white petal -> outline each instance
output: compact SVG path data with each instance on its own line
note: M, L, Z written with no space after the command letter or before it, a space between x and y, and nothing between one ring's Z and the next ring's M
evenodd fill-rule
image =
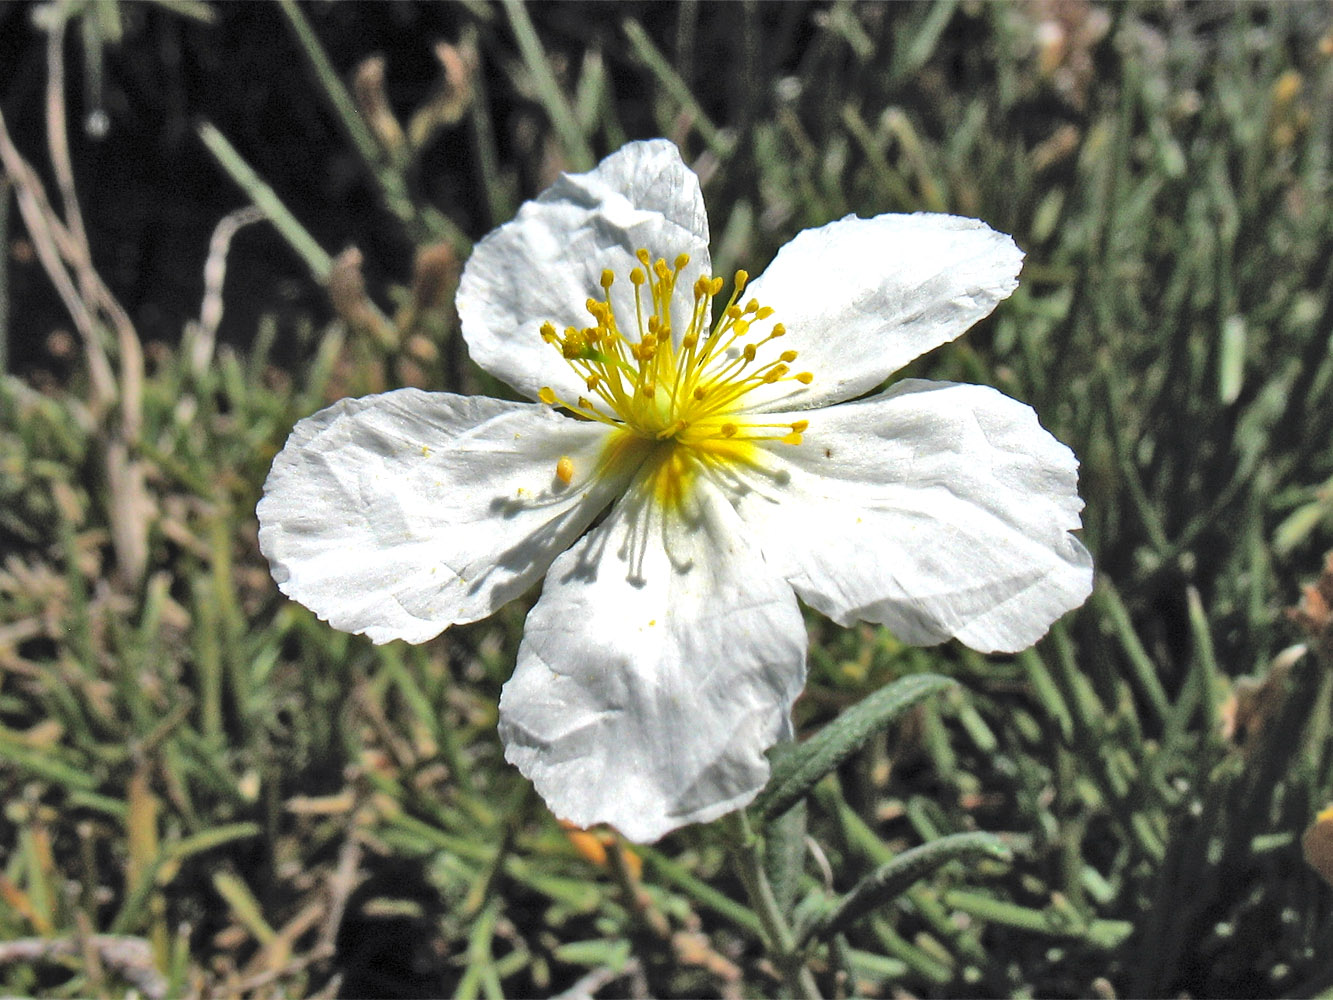
M405 389L360 399L345 399L299 423L272 466L258 510L260 546L282 591L343 631L367 634L377 644L398 638L421 643L453 624L481 619L528 588L625 485L628 474L592 475L608 434L606 426L561 417L543 406ZM561 456L571 457L574 473L568 485L555 473Z
M767 780L769 768L763 752L791 732L790 707L803 686L806 634L794 595L747 540L732 508L701 478L690 492L689 512L666 513L639 488L613 509L607 520L551 566L541 599L528 618L515 672L502 693L500 728L508 759L527 775L555 814L581 826L609 822L633 841L651 841L684 824L709 820L748 803Z
M860 219L854 216L796 235L745 293L775 310L769 324L781 322L788 331L777 346L798 352L793 371L810 371L815 378L807 388L791 380L760 388L748 398L752 409L807 408L848 399L873 389L914 358L961 335L1014 290L1023 256L1010 238L973 219L925 213ZM758 335L764 328L758 322L752 328Z
M1093 582L1090 556L1070 531L1080 527L1076 458L1042 427L1032 409L987 387L904 380L882 395L817 411L800 411L811 422L800 446L774 446L766 475L752 475L736 500L742 517L757 533L766 558L785 574L803 600L846 626L859 619L888 625L905 642L925 645L954 637L981 651L1017 651L1037 641L1055 619L1084 602Z
M555 348L540 340L539 329L548 320L559 330L595 325L585 306L589 298L603 299L600 278L604 269L614 270L617 279L611 290L612 302L627 334L635 340L633 290L628 274L638 263L633 254L641 248L672 263L682 252L692 258L673 299L673 313L682 329L693 307L692 286L697 275L710 269L707 219L697 176L683 163L675 146L664 140L630 143L586 174L564 175L536 201L526 202L515 219L491 233L476 246L464 270L456 300L463 330L473 361L523 394L535 399L541 387L550 385L563 398L573 399L586 390Z

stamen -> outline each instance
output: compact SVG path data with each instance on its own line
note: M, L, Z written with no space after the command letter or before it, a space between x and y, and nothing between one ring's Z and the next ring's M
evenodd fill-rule
M724 279L700 273L692 281L692 303L687 311L677 311L676 288L690 262L690 255L680 252L671 263L642 247L634 253L638 263L626 275L634 290L632 321L618 315L609 293L617 276L608 268L599 277L603 299L588 298L584 306L595 324L585 328L567 327L559 334L552 322L543 323L538 331L543 341L558 349L589 393L570 402L545 385L537 395L543 404L562 407L581 419L601 422L648 442L671 443L714 465L742 460L749 442L799 443L810 422L803 420L778 424L746 416L747 396L757 387L792 381L806 386L814 380L812 372L790 373L799 352L792 350L771 354L765 345L787 333L781 322L752 339L752 324L769 319L775 312L752 297L742 303L739 298L749 282L748 271L736 271L731 295L718 303ZM574 470L572 458L561 456L555 472L561 482L570 483ZM664 467L688 467L687 452L673 453L680 456Z

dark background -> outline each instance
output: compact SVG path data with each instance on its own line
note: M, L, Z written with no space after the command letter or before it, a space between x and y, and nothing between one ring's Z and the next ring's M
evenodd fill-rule
M69 139L82 211L98 270L132 317L144 342L176 342L186 321L198 315L208 242L216 222L247 199L215 163L194 132L199 120L212 121L330 254L354 243L364 252L372 293L381 295L384 280L406 280L413 250L400 225L380 207L275 4L238 1L213 5L214 24L205 24L148 3L120 4L124 38L104 50L100 84L93 80L78 29L65 33ZM736 65L734 34L762 27L764 65L795 67L808 39L811 13L825 4L760 4L746 15L741 4L701 4L684 35L676 4L532 4L528 10L551 54L583 52L591 42L602 50L625 128L632 139L655 132L641 68L629 65L618 21L629 12L639 19L721 123L744 117L747 67ZM465 23L476 24L488 102L504 167L514 172L524 197L546 183L523 121L536 110L510 87L502 66L520 56L499 7L487 23L456 3L320 3L303 6L336 68L346 76L365 57L378 52L386 58L388 97L403 118L426 98L440 76L433 43L457 40ZM256 224L240 231L229 258L221 341L246 345L264 312L284 322L329 316L325 296L271 227ZM18 148L51 186L45 131L46 36L32 25L33 3L0 3L0 105ZM28 247L16 209L9 225L11 321L8 367L19 374L64 367L47 342L51 332L68 328L68 317ZM505 219L490 219L466 143L446 128L420 156L413 180L418 191L475 239ZM98 111L104 112L104 133L88 125Z

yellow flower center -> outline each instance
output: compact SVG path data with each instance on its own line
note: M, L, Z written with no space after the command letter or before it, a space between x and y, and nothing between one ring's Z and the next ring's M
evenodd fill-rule
M746 396L758 387L789 380L809 385L813 377L809 372L791 373L797 351L760 350L786 334L782 323L774 324L763 337L750 336L751 324L772 317L773 310L751 299L742 306L739 299L749 278L744 269L736 272L732 293L714 322L714 303L725 285L720 277L700 276L693 285L693 308L678 335L672 304L676 287L690 258L682 253L672 265L639 249L639 263L628 275L634 290L635 315L627 329L617 315L609 292L617 277L609 269L601 275L602 298L586 301L593 325L584 328L568 327L560 334L549 321L541 327L541 337L559 351L585 385L587 394L568 401L544 386L538 397L548 405L560 405L581 418L607 423L618 430L608 452L621 459L653 460L660 499L678 501L699 463L748 461L757 441L770 440L799 445L809 421L771 423L745 416Z

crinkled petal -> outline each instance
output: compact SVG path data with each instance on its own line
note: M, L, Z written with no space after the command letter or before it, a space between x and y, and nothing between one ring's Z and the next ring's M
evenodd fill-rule
M258 508L260 545L281 590L341 630L365 634L379 644L396 638L421 643L453 624L482 619L532 585L624 486L629 474L592 476L610 432L605 426L562 417L542 406L405 389L359 399L345 399L298 423L272 467ZM572 459L573 475L567 485L556 472L561 456Z
M604 269L612 269L617 279L611 290L612 302L621 321L632 321L636 311L629 271L639 264L633 254L642 247L672 263L682 253L690 255L689 278L681 280L673 301L673 314L682 328L691 314L693 277L710 269L708 224L697 176L684 164L675 146L664 140L629 143L589 173L564 175L537 200L525 203L515 219L492 232L476 246L464 270L456 300L463 334L474 362L534 400L544 385L571 401L586 389L558 352L538 335L541 325L549 320L558 330L596 325L585 307L589 298L603 299L600 281ZM624 334L637 341L637 330L627 329Z
M541 598L528 618L514 675L502 691L500 729L508 760L529 777L555 814L580 826L610 823L633 841L651 841L686 823L709 820L748 803L768 779L766 750L791 732L790 707L803 686L806 634L793 591L765 562L716 488L699 478L680 511L663 511L645 480L599 526L551 566Z
M1032 409L987 387L905 379L877 397L802 414L811 422L800 446L777 445L767 452L768 468L750 473L734 499L746 524L755 531L767 559L786 576L803 600L845 626L859 620L885 624L906 642L925 645L955 637L979 651L1017 651L1040 639L1055 619L1084 602L1092 585L1091 557L1070 531L1080 527L1076 460L1072 452L1041 427Z
M895 371L922 354L961 335L1014 290L1023 255L1009 236L994 231L978 220L943 214L888 214L865 220L854 216L796 235L745 293L775 310L767 326L781 321L788 333L776 345L799 353L792 370L812 372L814 379L807 387L790 380L759 388L748 398L750 408L762 410L811 408L851 398L874 389ZM752 328L758 334L768 328L757 322Z

